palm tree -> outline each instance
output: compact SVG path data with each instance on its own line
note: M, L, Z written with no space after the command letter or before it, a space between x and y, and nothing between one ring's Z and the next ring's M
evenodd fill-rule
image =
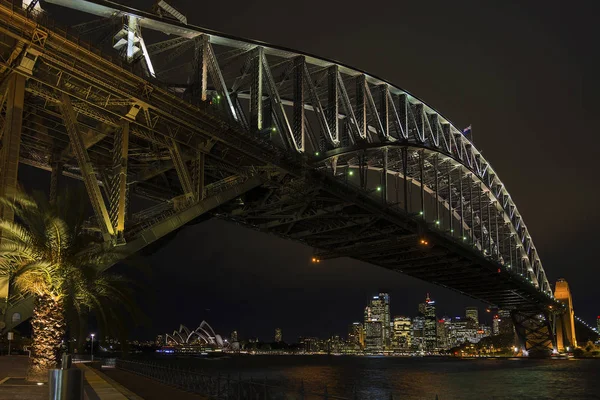
M31 197L20 191L12 202L1 198L0 203L14 211L15 221L0 220L1 239L0 246L0 275L8 276L13 289L23 295L32 295L34 299L34 309L32 319L32 361L29 374L32 379L44 379L47 370L57 366L66 331L66 310L74 310L79 314L95 308L103 317L102 304L108 300L128 304L128 294L119 283L124 281L121 277L103 272L103 266L107 266L116 260L117 256L82 230L82 213L64 206L64 202L58 201L50 206L41 196Z

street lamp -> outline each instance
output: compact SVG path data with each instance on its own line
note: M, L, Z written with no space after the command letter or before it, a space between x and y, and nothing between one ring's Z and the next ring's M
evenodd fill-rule
M89 336L91 336L91 361L93 361L93 350L94 340L95 334L93 333Z

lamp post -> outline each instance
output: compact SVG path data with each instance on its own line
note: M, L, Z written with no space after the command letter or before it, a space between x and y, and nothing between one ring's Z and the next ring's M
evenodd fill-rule
M95 334L93 333L89 336L91 336L91 361L93 361L93 350L94 340Z

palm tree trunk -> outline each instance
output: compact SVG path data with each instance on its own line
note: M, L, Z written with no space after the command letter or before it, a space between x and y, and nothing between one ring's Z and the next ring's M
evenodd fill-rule
M28 376L29 380L47 381L47 369L56 368L59 360L62 342L64 338L66 328L63 303L55 300L49 296L37 296L33 312L32 323L32 362Z

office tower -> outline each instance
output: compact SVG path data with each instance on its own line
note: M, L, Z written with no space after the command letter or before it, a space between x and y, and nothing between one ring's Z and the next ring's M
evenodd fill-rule
M437 347L437 323L435 311L435 301L430 299L429 293L428 292L424 303L419 304L419 311L424 318L425 319L424 324L423 332L424 348L425 351L434 351Z
M412 322L410 318L402 316L398 316L393 319L393 334L392 347L394 351L407 351L411 348L412 326Z
M381 329L381 342L384 349L387 349L391 347L391 332L390 309L390 299L388 293L379 293L379 295L373 297L368 305L365 309L364 318L365 316L365 327L366 339L369 339L369 329L371 333L377 329ZM381 324L381 328L372 327L368 328L367 324L373 322L378 322ZM371 337L371 341L375 340ZM372 341L370 345L374 345Z
M449 331L451 319L445 316L437 321L437 345L439 349L445 350L450 348Z
M363 324L359 322L355 322L349 325L348 334L348 341L351 346L355 349L364 349L365 345L365 337Z
M412 329L411 348L416 351L423 351L425 347L424 339L424 335L425 317L421 316L418 316L413 319L412 324Z
M238 334L237 330L235 330L231 332L230 339L231 342L238 342Z
M499 335L500 333L500 325L501 319L499 315L497 314L495 314L493 318L492 325L492 335L495 336Z
M282 342L282 330L280 328L276 328L275 331L275 342L280 343L278 342Z
M469 319L473 321L474 321L476 327L477 326L479 325L478 312L478 308L476 307L466 307L465 311L465 315L468 321Z
M384 328L381 321L366 321L365 324L365 348L367 352L374 353L380 353L384 350L383 339L383 332Z

